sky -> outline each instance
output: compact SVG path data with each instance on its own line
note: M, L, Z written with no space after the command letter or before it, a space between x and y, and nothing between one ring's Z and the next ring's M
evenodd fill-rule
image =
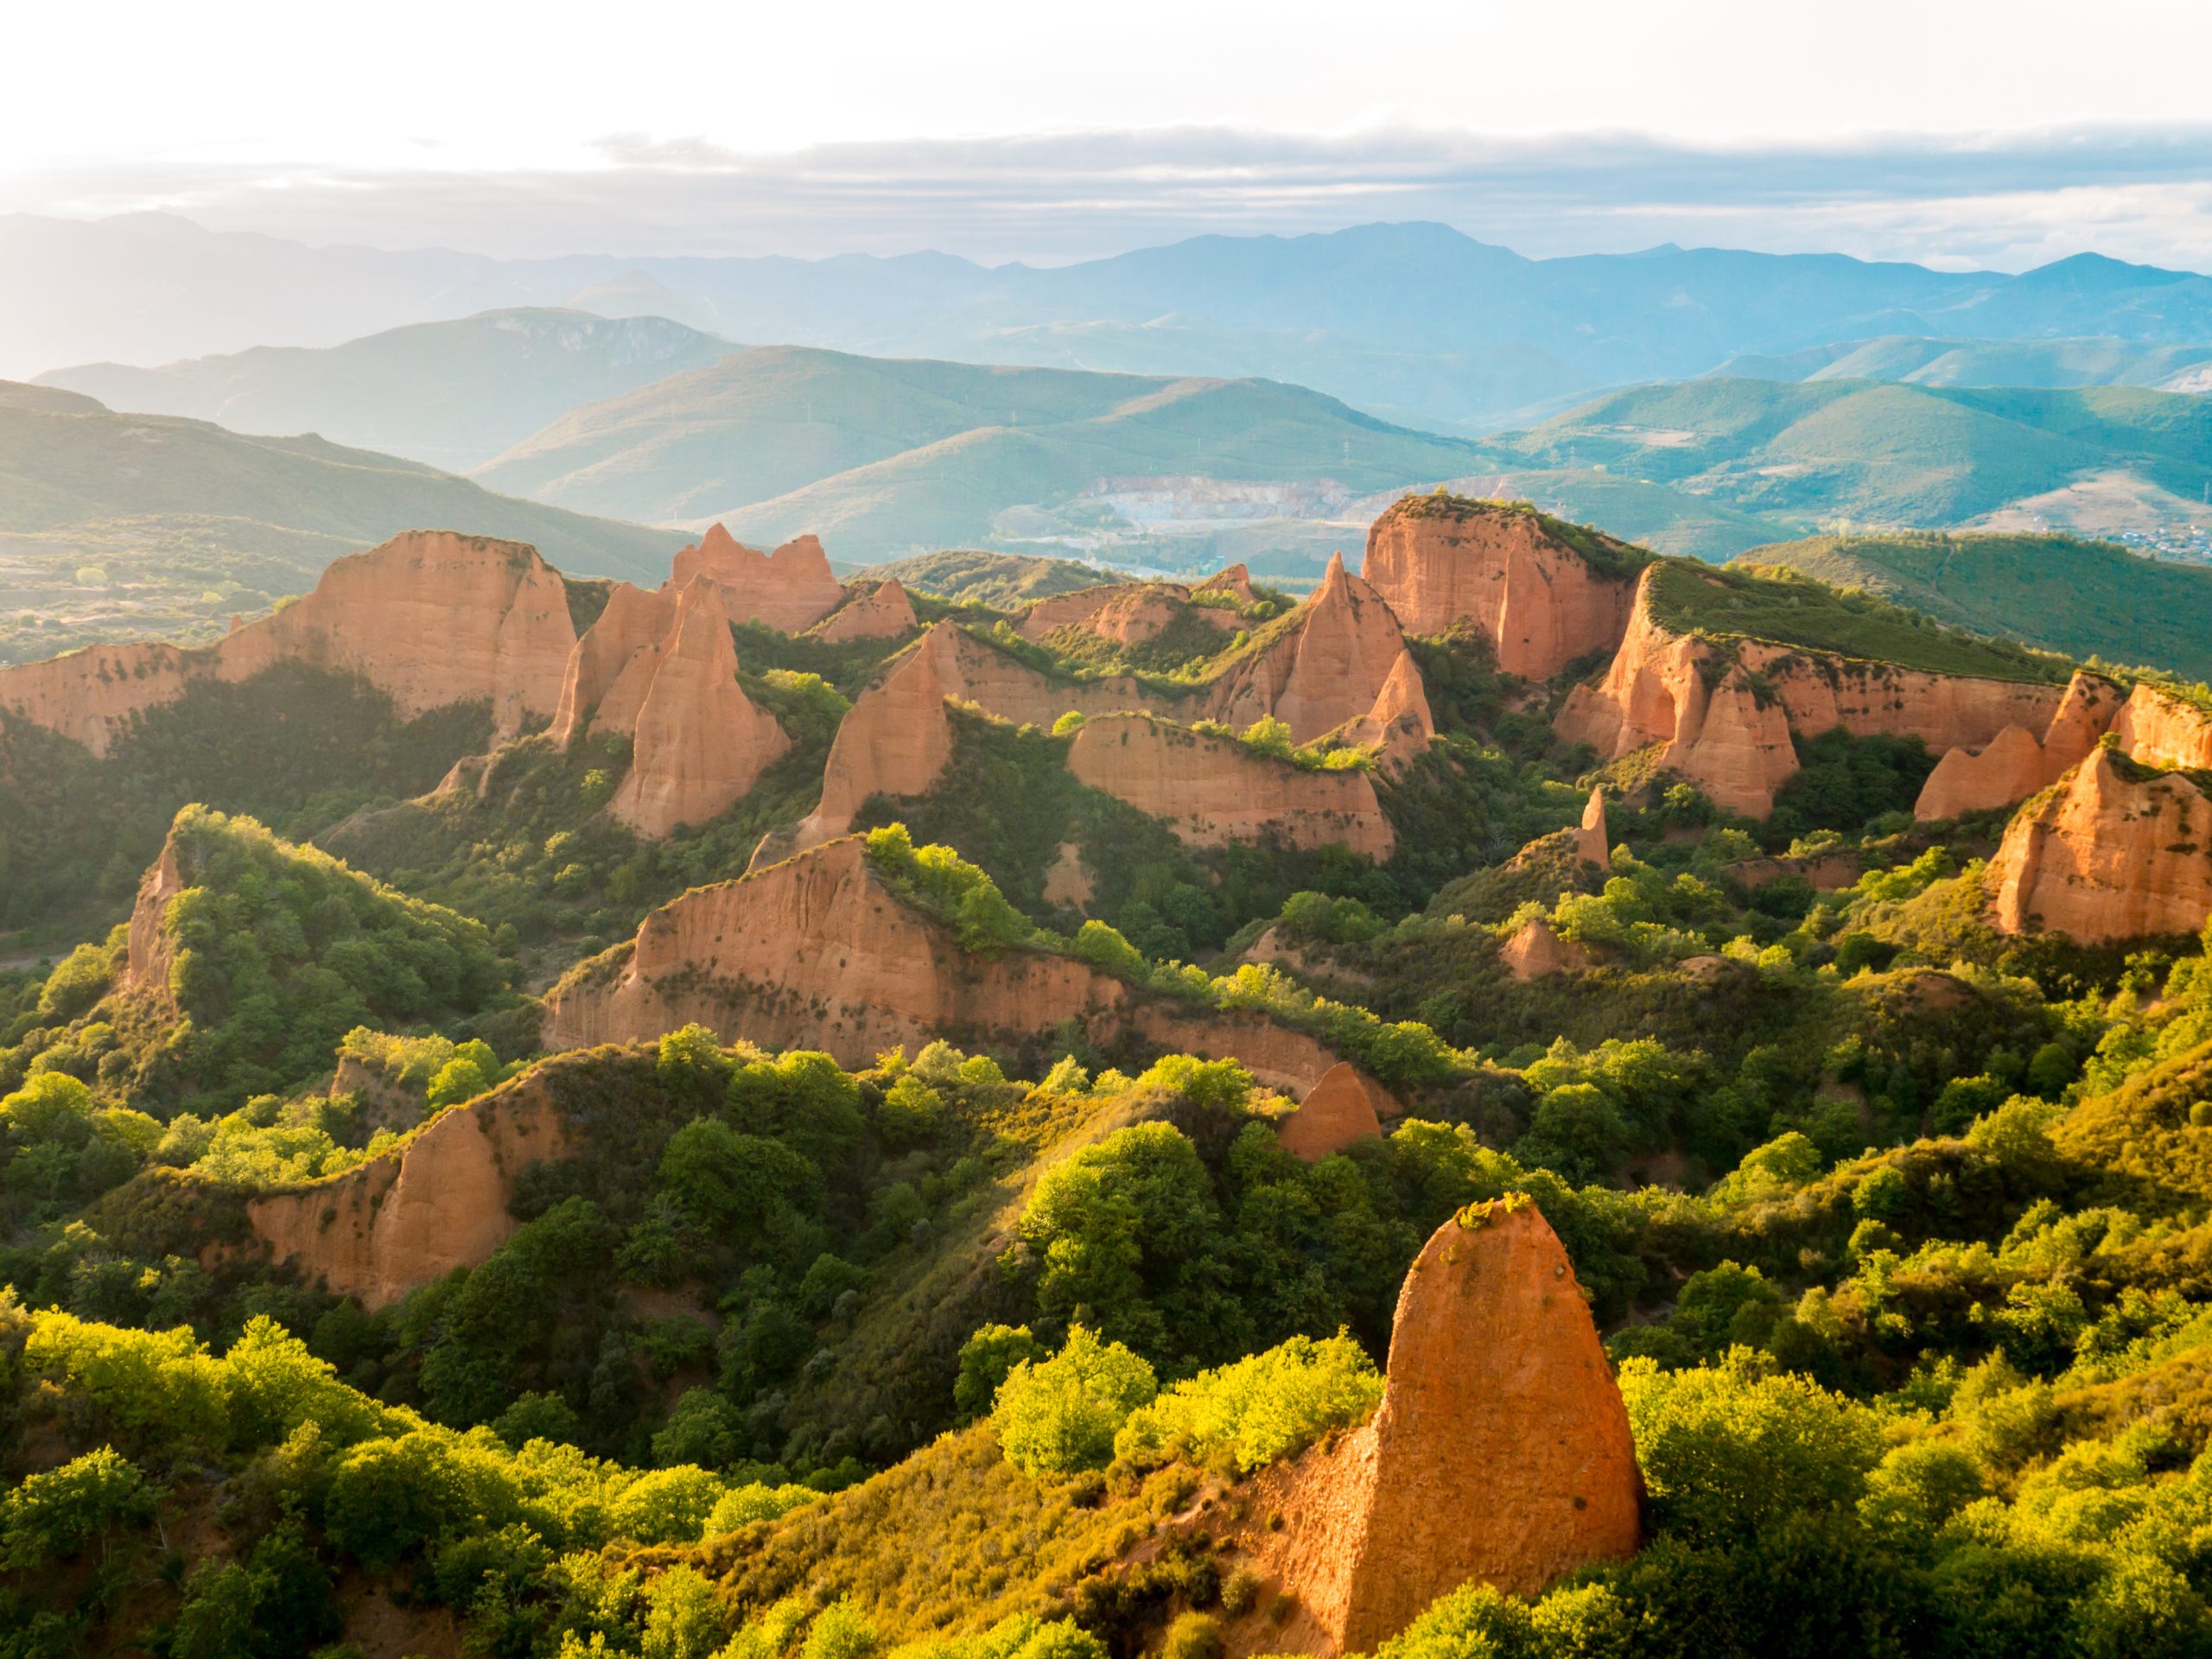
M123 3L11 9L6 28L16 73L0 99L0 209L81 218L158 207L218 228L391 247L443 245L501 255L952 251L991 261L1075 259L1210 229L1297 232L1384 219L1435 219L1534 255L1631 250L1664 241L2019 268L2081 251L2212 270L2212 8L2176 0L1559 0L1496 3L980 3L499 4L398 0L369 10L207 0L198 5Z

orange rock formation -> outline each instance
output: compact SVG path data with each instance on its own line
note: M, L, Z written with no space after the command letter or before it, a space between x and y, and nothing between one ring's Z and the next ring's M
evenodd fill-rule
M1380 862L1387 860L1395 844L1394 831L1381 810L1372 781L1363 770L1315 771L1257 753L1236 739L1194 731L1141 715L1095 717L1077 732L1069 751L1068 767L1079 780L1165 822L1187 844L1209 847L1268 838L1302 850L1338 843Z
M2047 787L2086 756L2113 720L2122 701L2117 686L2101 677L2076 671L2047 728L2040 735L2017 725L2006 727L1976 752L1956 747L1945 752L1930 774L1915 805L1916 817L1924 821L1953 818L1963 813L2011 805Z
M1641 1543L1642 1481L1624 1407L1565 1250L1531 1200L1518 1195L1465 1211L1437 1230L1408 1272L1395 1317L1382 1404L1369 1425L1259 1479L1246 1512L1281 1516L1280 1532L1249 1525L1235 1541L1263 1577L1262 1607L1277 1594L1288 1599L1257 1643L1273 1651L1370 1652L1445 1593L1471 1580L1529 1597L1578 1567L1632 1554Z
M1377 767L1386 778L1399 775L1427 753L1436 729L1417 664L1410 650L1402 650L1371 709L1336 734L1345 742L1361 747L1376 746Z
M1595 965L1590 952L1582 945L1562 939L1546 920L1534 917L1522 925L1501 948L1500 956L1516 978L1526 981L1567 970L1583 971Z
M1627 626L1635 587L1631 580L1599 572L1582 554L1548 534L1535 514L1501 505L1475 504L1459 512L1445 513L1421 498L1409 496L1389 509L1370 527L1363 575L1409 632L1440 635L1461 620L1471 620L1492 644L1503 672L1548 681L1576 658L1618 645Z
M1578 862L1594 865L1604 870L1611 866L1611 853L1602 786L1593 786L1575 833L1575 851Z
M1131 712L1156 714L1183 722L1210 715L1242 728L1268 714L1284 720L1301 743L1382 711L1406 744L1428 712L1402 635L1388 608L1362 582L1344 573L1339 558L1311 601L1280 636L1242 660L1214 686L1187 698L1172 697L1128 675L1075 681L1048 675L947 620L938 623L912 651L896 658L861 695L840 726L826 765L821 804L788 842L765 843L762 856L779 856L848 831L869 795L910 796L926 792L950 756L950 726L942 706L946 696L962 698L1001 718L1048 728L1067 711L1094 717Z
M609 806L614 816L649 838L664 836L679 825L704 823L741 799L764 769L790 748L790 739L775 720L753 705L736 680L737 661L728 620L717 588L696 578L680 597L675 633L652 658L652 670L634 721L632 764Z
M1277 1124L1278 1144L1306 1162L1315 1163L1363 1139L1380 1138L1382 1112L1397 1116L1396 1105L1380 1087L1348 1061L1332 1069L1306 1095L1296 1109Z
M1049 596L1033 602L1017 627L1023 638L1039 642L1063 628L1075 628L1122 645L1136 645L1158 637L1174 623L1190 617L1226 633L1240 625L1236 615L1214 607L1195 607L1189 602L1192 590L1168 582L1120 582Z
M566 1146L562 1122L539 1081L527 1073L473 1103L449 1109L399 1147L339 1175L303 1188L273 1192L248 1201L248 1221L276 1262L291 1264L307 1281L375 1309L455 1268L480 1264L512 1235L518 1224L509 1210L515 1178L526 1165L562 1154Z
M2177 694L2147 682L2138 682L2110 728L2127 753L2144 764L2196 769L2212 768L2212 715Z
M623 581L613 585L606 607L572 649L564 673L551 730L553 741L564 750L586 734L613 690L639 655L657 652L675 626L678 595L671 587L649 592ZM652 670L648 666L626 710L609 709L607 729L630 731Z
M123 986L144 993L174 1011L175 1005L169 982L175 952L164 925L169 903L187 888L178 859L176 836L172 830L156 862L142 876L128 924L126 966Z
M582 964L547 994L544 1043L550 1050L653 1039L690 1021L771 1048L813 1047L857 1067L887 1048L950 1037L972 1046L1019 1048L1058 1022L1073 1020L1101 1043L1134 1035L1162 1048L1239 1059L1270 1087L1308 1086L1337 1060L1312 1039L1258 1016L1188 1013L1141 1001L1125 982L1070 957L1024 948L979 954L962 950L950 930L898 897L880 880L860 839L843 837L735 880L693 890L649 914L633 942Z
M451 703L486 701L503 734L554 714L575 637L562 579L526 544L440 531L411 531L330 564L312 593L271 615L235 629L214 644L188 651L156 644L96 646L41 663L0 669L0 709L79 742L101 755L131 716L175 700L195 681L242 682L283 661L359 676L391 696L401 713L410 716Z
M1213 715L1239 728L1267 714L1288 723L1295 741L1304 743L1370 713L1407 647L1398 621L1369 583L1346 573L1340 555L1333 555L1324 577L1291 629L1235 664L1216 686L1209 698Z
M880 582L865 592L857 594L815 630L817 637L831 644L866 639L895 638L920 626L906 590L895 577Z
M698 543L688 545L675 556L670 584L680 592L697 575L704 575L719 588L731 618L741 621L757 621L786 632L800 632L844 603L846 593L833 574L820 542L808 534L766 553L737 542L719 522L709 528Z
M1200 582L1191 590L1194 593L1227 593L1245 606L1255 603L1258 597L1253 588L1247 566L1240 563L1225 568Z
M1744 639L1724 653L1708 642L1675 632L1655 620L1650 605L1652 571L1646 570L1625 635L1601 685L1575 687L1554 724L1567 741L1589 741L1605 760L1618 759L1654 742L1664 745L1661 763L1692 781L1724 808L1760 817L1771 810L1775 791L1798 769L1791 733L1811 737L1840 727L1857 735L1918 735L1934 750L1985 746L2008 725L2045 730L2066 696L2062 686L1930 674Z
M1987 872L1997 927L2012 934L2041 928L2061 931L2084 943L2200 931L2212 914L2212 803L2195 779L2180 772L2149 774L2101 745L2051 791L2025 804L2013 819Z

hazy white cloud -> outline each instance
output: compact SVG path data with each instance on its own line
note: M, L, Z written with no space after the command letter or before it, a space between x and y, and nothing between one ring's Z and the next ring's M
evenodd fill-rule
M1207 232L1298 233L1376 219L1433 219L1536 256L1624 251L1663 241L2017 269L2086 250L2187 269L2212 270L2212 124L2147 129L2105 126L2002 135L1894 136L1788 145L1694 145L1618 132L1512 138L1416 128L1331 137L1206 127L818 146L787 153L745 154L702 137L602 134L586 163L559 168L472 169L154 162L35 165L0 176L0 206L88 216L153 207L178 212L214 227L388 247L445 245L495 255L901 252L930 248L988 261L1067 261Z

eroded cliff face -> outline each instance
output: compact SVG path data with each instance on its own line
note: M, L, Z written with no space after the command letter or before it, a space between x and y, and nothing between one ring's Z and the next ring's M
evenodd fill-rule
M625 672L642 653L656 653L676 624L678 595L672 587L650 592L624 581L613 585L605 608L574 646L565 667L550 735L564 750L591 729L594 718ZM630 702L626 719L620 710L611 710L608 728L627 732L633 725L642 690ZM649 666L642 682L651 681Z
M694 890L648 915L625 960L588 963L548 994L546 1045L554 1049L650 1039L696 1020L730 1041L743 1036L768 1048L817 1047L855 1067L895 1045L918 1047L939 1036L965 1033L980 1043L1012 1035L1021 1040L1064 1020L1084 1020L1128 1000L1126 986L1071 959L1021 950L991 955L963 952L946 929L894 896L875 876L861 840L836 840L739 880Z
M829 643L842 643L865 639L896 638L917 628L919 625L910 599L899 581L890 577L851 598L814 631L817 637Z
M1097 715L1162 707L1165 701L1128 677L1078 682L1059 680L973 638L949 620L937 624L911 652L896 659L861 696L839 726L826 764L821 804L800 828L793 848L814 845L850 830L861 804L874 792L899 798L926 793L951 756L951 726L943 704L955 696L1004 719L1049 728L1066 711Z
M175 701L196 681L239 682L288 661L359 676L386 694L407 717L453 703L487 701L502 734L554 715L575 637L561 578L526 544L440 531L412 531L329 565L313 592L274 614L236 628L216 644L188 651L153 645L93 647L42 663L0 669L0 708L105 754L122 727L140 712Z
M1363 1140L1381 1138L1382 1115L1399 1116L1396 1105L1375 1081L1349 1062L1341 1062L1325 1075L1276 1128L1280 1146L1310 1164L1344 1150Z
M1986 874L1996 926L2009 934L2043 929L2063 931L2082 943L2199 931L2212 915L2212 804L2196 779L2182 772L2148 773L2101 745L2050 791L2026 804L2014 817Z
M1240 729L1263 715L1272 715L1290 726L1295 741L1306 743L1370 713L1407 649L1402 632L1390 608L1364 581L1346 573L1340 556L1332 556L1323 580L1287 631L1230 668L1208 696L1209 714Z
M306 1187L273 1192L248 1202L249 1223L275 1262L292 1267L305 1282L379 1308L456 1268L477 1266L505 1242L518 1224L508 1209L517 1178L530 1164L562 1155L567 1148L563 1123L542 1082L527 1073L475 1102L449 1109L402 1146L342 1174Z
M1596 965L1589 951L1580 944L1563 939L1542 918L1533 918L1523 924L1500 948L1500 957L1515 978L1525 981L1548 976L1563 971L1585 971Z
M1241 604L1249 605L1256 602L1258 596L1255 590L1246 565L1240 562L1215 573L1197 584L1192 590L1194 594L1211 592L1229 594Z
M169 988L175 951L165 923L168 905L188 886L181 869L176 835L173 830L164 842L160 855L142 876L129 922L126 966L122 983L127 988L149 995L163 1006L174 1010L175 1003Z
M720 589L729 615L737 621L756 621L786 632L801 632L844 603L847 594L830 569L827 556L817 538L807 534L766 553L739 543L718 523L710 527L698 543L686 546L675 556L670 584L680 592L699 575L706 576Z
M1362 574L1407 630L1417 634L1441 634L1462 620L1472 622L1491 643L1503 671L1535 680L1549 680L1577 658L1618 646L1627 627L1636 588L1632 579L1601 572L1577 550L1551 536L1532 513L1478 503L1448 514L1418 498L1407 498L1389 509L1370 528Z
M2212 768L2212 715L2177 694L2146 682L2138 682L2110 727L2125 751L2145 764L2168 767Z
M1410 649L1401 652L1370 711L1338 730L1337 735L1350 745L1376 747L1376 766L1384 778L1398 777L1426 753L1435 734L1433 718L1417 664Z
M632 730L632 763L609 806L614 816L645 837L662 836L681 825L705 823L743 798L764 770L789 749L791 741L776 720L753 704L736 679L738 665L728 618L714 584L697 578L681 597L674 634L655 654Z
M2047 728L2038 732L2010 724L1976 751L1955 747L1942 753L1916 802L1915 816L1923 821L1948 819L1964 813L2009 806L2049 786L2088 754L2122 708L2120 689L2101 677L2076 671Z
M863 692L840 726L826 765L821 804L790 840L765 847L761 857L779 857L848 831L869 795L913 796L927 792L950 756L951 735L944 699L958 696L997 717L1048 728L1069 711L1093 719L1126 713L1154 714L1181 724L1211 716L1240 728L1269 714L1289 723L1295 741L1305 743L1353 721L1378 723L1378 735L1395 742L1397 761L1423 750L1433 728L1417 670L1389 609L1338 561L1312 601L1279 637L1237 664L1219 683L1188 697L1173 697L1128 675L1074 681L1046 674L946 620L938 624ZM1181 820L1209 816L1202 804L1163 814Z
M1230 1630L1231 1651L1371 1652L1446 1592L1471 1580L1530 1597L1578 1567L1630 1555L1640 1547L1643 1487L1625 1409L1566 1253L1531 1199L1517 1195L1451 1218L1428 1241L1407 1277L1395 1317L1382 1404L1368 1426L1266 1473L1252 1484L1232 1545L1263 1579L1258 1613Z
M1311 1039L1258 1015L1191 1009L1137 998L1124 982L1070 957L1028 949L973 954L961 949L950 930L893 894L875 874L861 840L850 836L815 848L739 880L692 891L648 915L633 944L582 965L547 994L544 1046L558 1051L608 1042L649 1041L695 1020L730 1042L743 1038L769 1048L817 1048L855 1068L896 1045L916 1049L941 1036L969 1046L1015 1052L1060 1021L1072 1020L1103 1045L1134 1037L1162 1050L1239 1058L1269 1087L1306 1089L1338 1059Z
M1236 739L1198 732L1141 715L1094 717L1075 734L1067 762L1076 779L1165 822L1186 844L1215 848L1232 842L1270 839L1301 850L1337 843L1382 862L1395 847L1394 831L1381 810L1372 781L1363 770L1315 771L1256 753Z
M1610 868L1611 848L1608 835L1605 798L1602 787L1593 787L1575 832L1575 853L1578 862L1596 866L1601 870Z
M1726 649L1673 631L1655 619L1651 606L1652 573L1647 570L1621 645L1600 685L1575 687L1554 725L1567 741L1588 741L1608 760L1655 743L1664 745L1660 763L1684 776L1726 809L1760 817L1771 811L1775 793L1798 770L1791 733L1812 738L1840 727L1856 735L1917 735L1936 753L1955 747L1980 749L2011 725L2034 732L2049 729L2067 695L2059 684L2007 682L1932 674L1742 639Z
M1154 639L1184 619L1192 618L1225 634L1240 625L1235 614L1219 609L1191 605L1191 589L1168 582L1122 582L1050 596L1033 602L1017 627L1023 638L1041 642L1059 630L1073 628L1123 646L1140 645Z

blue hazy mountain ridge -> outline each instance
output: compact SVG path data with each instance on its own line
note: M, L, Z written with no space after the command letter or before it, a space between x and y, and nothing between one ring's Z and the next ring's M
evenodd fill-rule
M214 232L162 214L77 223L18 216L0 218L0 372L52 370L91 358L149 365L265 345L331 346L375 331L498 308L568 305L588 295L594 309L676 312L696 328L731 339L819 346L855 353L1124 372L1291 379L1398 422L1450 430L1497 427L1532 407L1642 380L1695 377L1738 358L1896 336L1967 340L2109 339L2153 346L2212 344L2212 278L2082 254L2024 274L1955 272L1826 254L1782 255L1664 246L1634 254L1532 259L1435 224L1380 224L1295 238L1208 236L1060 267L982 266L950 255L499 260L438 249L398 253Z
M115 409L210 421L238 433L276 435L312 433L340 444L407 456L452 472L475 467L580 404L596 401L715 360L736 347L725 340L657 316L609 318L571 308L510 308L447 321L408 325L324 349L263 346L232 354L190 359L153 370L101 362L41 376L36 383L85 393Z
M916 549L990 544L1000 513L1015 507L1058 507L1119 480L1185 479L1272 486L1323 484L1357 495L1456 477L1479 463L1484 453L1473 442L1397 427L1305 387L1259 378L1170 378L866 357L798 346L759 347L574 411L475 472L487 487L572 508L671 524L722 518L737 535L770 541L811 530L842 556L887 556Z

